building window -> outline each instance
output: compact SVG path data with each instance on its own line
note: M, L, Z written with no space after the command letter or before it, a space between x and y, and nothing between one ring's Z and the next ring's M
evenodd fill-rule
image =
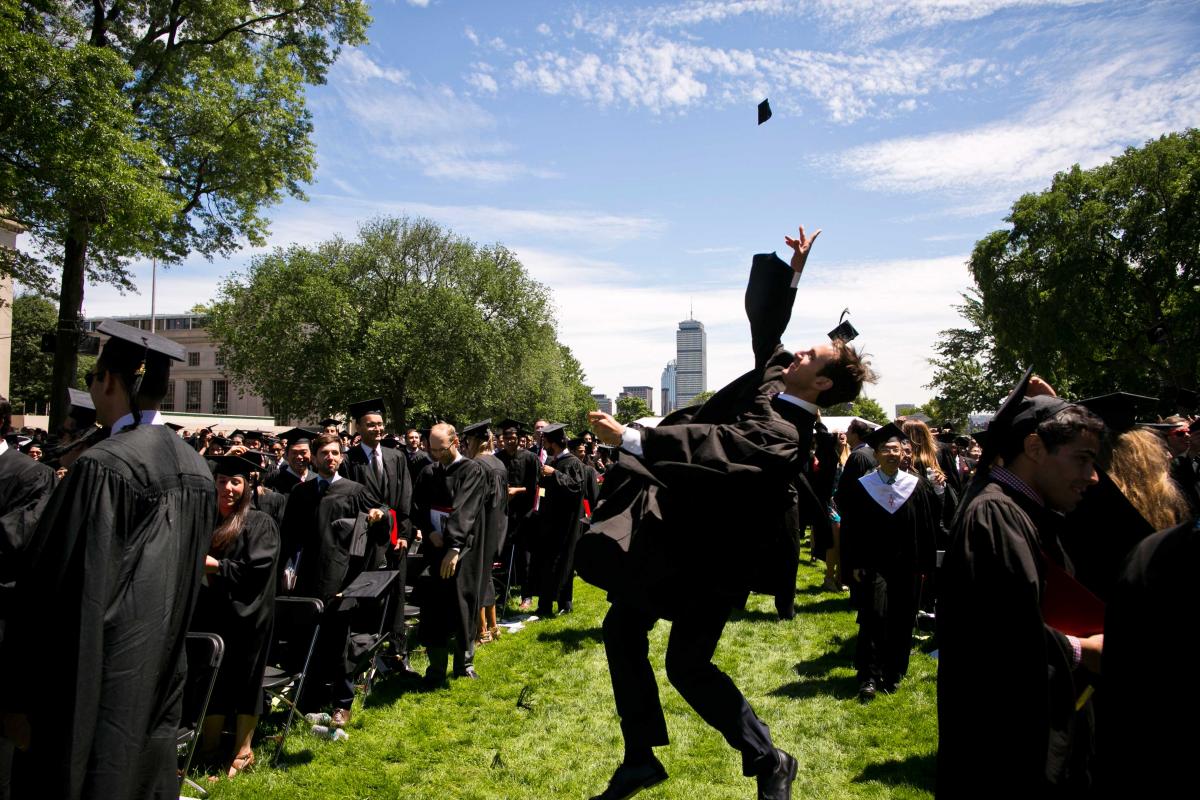
M223 367L225 364L225 360L223 354L219 350L215 352L214 357L215 366L219 367Z
M223 414L227 413L228 407L228 380L212 380L212 413L217 414Z
M165 321L167 330L184 330L189 329L189 319L185 317L183 318L169 318Z
M160 410L166 412L175 411L175 381L170 379L167 383L166 393L160 405Z
M187 412L200 412L201 408L201 381L197 380L190 380L186 382L186 404L185 408Z
M187 361L189 367L196 367L200 365L200 352L188 352L188 363Z

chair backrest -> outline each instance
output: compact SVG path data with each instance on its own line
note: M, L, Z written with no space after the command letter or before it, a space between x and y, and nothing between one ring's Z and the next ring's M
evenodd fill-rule
M268 658L269 663L293 673L302 671L310 650L315 632L320 623L324 607L321 599L308 597L278 596L275 601L272 641Z
M180 727L185 728L197 727L205 713L212 687L214 683L223 657L224 645L222 638L218 634L203 632L189 632L186 636L185 647L188 668Z

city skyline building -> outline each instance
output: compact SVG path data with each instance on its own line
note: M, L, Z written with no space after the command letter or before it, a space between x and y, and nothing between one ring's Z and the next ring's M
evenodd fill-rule
M642 399L653 414L654 410L654 389L652 386L640 385L634 386L625 386L618 397L632 396Z
M706 331L702 322L690 318L679 323L676 335L676 347L675 400L676 406L681 408L690 405L693 398L707 389Z
M600 411L611 415L613 412L613 401L604 393L593 393L591 396L597 405L597 409Z
M662 373L660 384L661 399L660 406L660 415L665 416L673 412L676 408L676 361L673 359L668 361Z

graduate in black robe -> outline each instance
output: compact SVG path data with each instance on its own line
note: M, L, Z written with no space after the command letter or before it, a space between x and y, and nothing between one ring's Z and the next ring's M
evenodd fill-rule
M425 450L421 449L421 433L415 429L409 429L405 436L405 441L402 451L410 473L410 478L414 486L417 477L433 460Z
M752 583L773 565L767 555L797 502L791 483L809 454L818 407L853 400L868 374L853 348L841 341L789 353L779 341L790 319L795 289L813 240L800 231L800 239L785 239L793 251L791 267L771 253L755 256L745 297L755 362L755 367L699 406L675 412L653 429L633 432L601 412L590 413L593 429L604 444L623 446L619 462L607 473L590 532L580 544L578 566L582 578L608 590L611 606L604 622L604 642L626 753L600 800L625 797L668 777L652 750L669 742L649 653L648 633L662 617L673 621L666 653L667 677L689 704L741 754L743 774L757 778L760 799L788 798L797 767L795 759L773 745L770 733L730 678L711 662L731 610L745 601Z
M1189 646L1188 623L1200 614L1200 602L1194 585L1196 568L1200 561L1200 531L1194 519L1181 525L1152 535L1139 544L1130 556L1107 604L1102 665L1103 685L1098 691L1102 712L1097 725L1098 773L1096 784L1100 797L1114 798L1178 796L1192 781L1191 759L1195 757L1196 740L1188 721L1180 717L1190 702L1189 679L1196 669L1194 647Z
M325 608L310 675L298 704L305 712L332 705L334 726L343 727L349 720L354 695L353 681L357 668L349 648L350 626L356 601L336 596L364 570L383 567L377 562L381 537L387 535L377 523L386 518L390 510L372 503L364 486L337 473L343 457L340 438L335 434L319 434L311 442L317 479L299 484L290 493L284 522L280 563L296 564L295 595L321 599Z
M389 619L384 622L391 634L392 649L388 654L390 667L406 677L418 677L409 665L408 628L404 612L405 602L405 587L408 582L408 551L416 535L410 520L413 481L406 460L398 450L383 446L381 439L384 431L384 401L380 398L351 404L349 410L362 440L349 449L339 468L339 473L363 485L369 501L377 506L389 508L390 513L380 521L370 537L377 552L369 559L372 564L386 564L387 568L400 572L390 589Z
M850 571L852 598L858 611L859 630L855 658L860 700L870 701L878 690L893 694L908 668L921 574L931 575L935 558L935 497L927 482L900 469L906 436L896 424L890 423L871 434L869 441L881 466L848 486L845 495L840 497L842 561Z
M583 463L569 451L565 428L562 424L547 425L542 431L543 445L548 458L542 467L539 487L542 493L537 515L538 531L534 547L533 560L538 586L538 603L536 613L542 617L552 616L557 601L559 614L572 611L575 548L581 533L583 500L586 489L586 476Z
M509 492L507 540L509 544L508 558L512 562L511 581L521 587L521 609L526 610L531 609L535 586L530 569L531 561L531 544L535 534L536 522L533 510L537 496L541 464L536 455L520 445L523 426L518 420L507 419L500 422L502 446L496 457L507 467Z
M112 436L91 448L73 465L48 502L31 541L19 599L20 614L11 618L2 661L4 709L25 714L35 796L51 798L102 797L112 799L177 798L176 744L186 672L185 639L216 514L215 489L205 461L162 423L156 408L166 391L170 359L183 360L181 346L140 330L105 319L97 332L110 336L88 381L99 420L113 430Z
M504 464L493 452L493 438L490 428L491 420L485 420L464 428L463 436L467 444L467 455L485 466L491 479L490 496L485 506L486 522L486 541L480 575L479 625L475 641L489 641L499 636L496 607L498 596L497 580L493 576L493 568L503 548L507 532L508 482L508 471Z
M938 633L939 651L938 700L939 734L937 793L939 797L1060 797L1086 793L1091 782L1092 710L1085 692L1099 666L1102 641L1093 630L1072 635L1047 624L1043 603L1050 575L1068 576L1072 568L1060 541L1061 512L1070 511L1097 478L1094 466L1104 425L1085 409L1049 395L1025 397L1032 372L1028 372L993 419L978 472L955 521L939 578ZM991 463L998 457L1004 459L1004 469Z
M237 456L217 458L215 475L219 521L205 561L205 575L190 630L218 634L224 643L223 656L207 709L199 746L202 760L217 759L221 735L227 724L235 724L234 745L227 776L232 777L255 762L250 743L262 709L263 695L262 684L271 638L277 566L280 548L279 530L271 517L252 506L255 487L249 476L260 468L258 464Z
M491 494L491 480L484 465L460 453L458 434L452 426L443 423L434 426L430 433L430 453L436 460L421 472L414 494L414 513L418 526L429 533L424 544L425 563L418 589L422 616L420 633L429 653L429 667L424 680L432 686L445 682L451 639L454 643L454 673L456 677L478 678L470 657L477 625L480 580L487 542L485 507Z
M312 458L311 441L318 433L310 428L293 428L280 435L286 444L285 456L276 466L263 474L260 481L263 486L284 495L288 495L294 487L301 483L316 478L311 463Z

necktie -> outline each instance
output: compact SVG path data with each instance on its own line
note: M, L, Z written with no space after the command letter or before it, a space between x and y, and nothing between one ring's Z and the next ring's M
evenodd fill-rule
M376 477L382 477L382 466L379 457L378 449L373 449L371 452L371 465Z
M327 479L322 478L318 478L318 492L319 496L323 496L328 488L330 483Z

